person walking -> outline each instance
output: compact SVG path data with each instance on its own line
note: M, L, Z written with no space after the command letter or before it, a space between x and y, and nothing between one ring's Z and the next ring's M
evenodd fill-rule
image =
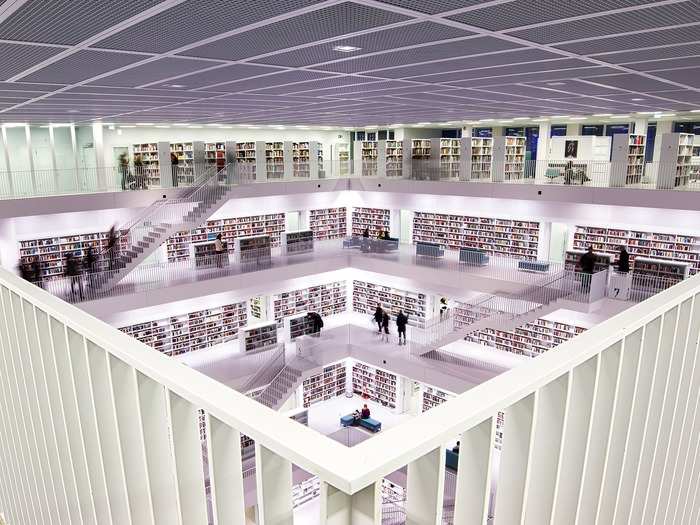
M383 331L382 338L383 341L388 342L389 340L389 323L390 319L388 313L384 310L382 316L382 321L381 326Z
M116 264L116 260L118 253L118 242L115 225L113 225L110 229L107 236L107 246L108 264L108 268L111 272L111 270L115 269Z
M171 152L170 155L172 175L172 186L177 188L178 184L178 169L179 159L177 155L173 152Z
M79 291L80 299L83 300L84 298L83 285L77 260L75 258L72 252L68 252L66 255L65 264L65 275L69 278L70 282L71 298L75 300L75 290L76 284Z
M398 345L406 345L406 329L408 322L408 318L406 314L401 310L400 310L396 318L396 322L398 334Z
M119 157L119 173L121 177L121 190L131 189L130 184L130 180L131 176L129 168L129 159L127 153L122 153Z
M142 158L141 154L135 154L133 161L135 176L135 182L136 189L147 189L147 179Z
M376 307L375 312L373 318L376 323L377 323L378 329L378 333L381 333L382 329L383 310L382 309L379 303Z
M85 271L87 275L88 286L93 287L94 285L94 276L96 269L96 257L92 246L88 246L83 259L83 266Z
M442 297L440 300L440 307L439 314L441 320L447 313L448 311L448 301L446 297Z
M39 258L39 255L33 257L31 264L31 274L35 285L43 289L44 288L43 275Z
M584 293L588 293L590 289L591 281L595 266L596 261L596 257L591 246L589 246L585 254L582 255L579 262L582 273L581 281L582 279L582 288Z
M216 237L214 243L214 249L216 264L219 268L223 267L223 263L224 245L222 241L222 236L219 232Z
M629 254L624 245L620 247L620 252L619 257L617 263L617 268L619 273L628 273L630 269Z

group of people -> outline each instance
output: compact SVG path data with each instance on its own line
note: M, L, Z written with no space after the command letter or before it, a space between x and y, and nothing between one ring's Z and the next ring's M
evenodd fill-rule
M376 238L378 240L389 240L391 239L387 230L378 230ZM370 235L369 228L365 228L365 229L362 236L364 239L369 239Z
M121 180L121 190L135 190L148 189L148 179L142 158L140 154L135 154L133 160L133 173L131 169L129 158L127 153L122 153L119 157L119 173Z
M595 273L595 267L597 260L597 256L594 252L592 247L589 246L586 252L579 258L579 265L583 274L582 279L582 285L584 292L588 292L590 288L592 274ZM619 273L629 273L630 269L630 257L625 246L623 244L620 248L620 252L617 260L614 265Z
M389 326L390 318L389 313L378 304L374 313L373 318L378 327L378 332L381 336L383 341L388 342L389 340ZM398 333L398 345L406 345L406 329L408 322L408 316L400 309L395 319Z
M364 404L361 410L355 410L352 415L353 415L353 425L357 425L361 419L365 419L370 418L371 414L367 404Z

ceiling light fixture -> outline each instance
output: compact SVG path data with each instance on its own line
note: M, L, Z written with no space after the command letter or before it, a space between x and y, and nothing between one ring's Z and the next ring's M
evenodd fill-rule
M533 119L532 122L547 122L550 120L547 118L541 118L537 119Z
M626 118L624 119L630 118L630 115L613 115L609 118L616 119L621 119Z
M655 113L654 116L655 118L670 117L676 116L676 113Z
M564 119L571 118L571 116L569 115L557 115L549 117L552 119Z
M548 86L561 86L566 84L563 82L553 82L545 84Z
M635 102L639 101L643 101L645 99L641 98L632 98L631 101L635 101Z
M690 113L700 113L700 109L693 109L695 110L690 110Z
M610 117L614 114L608 113L599 113L597 114L593 114L593 117Z
M578 117L571 117L570 121L571 120L587 120L587 117L584 117L580 116Z
M512 119L514 121L520 121L529 120L529 117L517 117Z
M152 126L155 124L151 123L136 123L137 126Z
M338 45L333 47L333 50L339 52L346 53L350 53L355 52L360 50L361 48L353 46L347 45Z
M174 88L184 88L185 86L186 85L178 84L172 84L168 86Z
M495 120L496 119L488 118L486 119L481 119L477 122L481 123L494 122Z

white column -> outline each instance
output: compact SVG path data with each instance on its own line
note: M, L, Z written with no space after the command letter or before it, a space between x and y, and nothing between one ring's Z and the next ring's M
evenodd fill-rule
M28 166L29 166L32 185L32 191L36 194L37 187L34 166L34 162L32 152L32 146L30 126L28 124L24 126L25 130L25 139L27 148L28 162Z
M630 132L638 135L642 135L646 136L648 124L648 119L635 119L630 126ZM633 124L634 132L631 131Z
M462 137L472 137L473 130L473 126L471 125L466 125L462 127Z
M256 477L259 523L275 525L293 525L292 488L292 465L290 461L276 454L260 444L256 443Z
M107 182L104 171L104 148L103 127L101 122L93 122L92 127L95 156L95 165L96 175L95 179L97 183L97 187L104 190L107 186Z
M2 144L5 162L5 169L8 180L8 185L9 193L12 194L14 193L13 186L13 180L11 172L11 166L10 162L8 142L7 134L7 130L4 126L1 128L2 134Z
M380 482L378 481L351 495L347 494L324 482L321 483L320 505L321 509L320 525L379 525L381 521L381 503Z
M445 472L445 464L442 447L439 447L408 464L407 477L406 525L436 525L441 522Z
M78 176L79 170L79 156L77 146L77 141L75 125L71 123L70 127L71 145L73 156L74 172L73 176L76 192L79 188L79 180Z
M567 124L566 125L567 130L566 132L567 136L577 136L581 135L581 125L577 123L569 123Z
M454 525L485 524L488 518L488 508L490 496L492 463L492 452L496 429L495 418L490 418L461 435L456 487L454 514Z
M49 124L49 141L51 153L51 168L53 172L54 187L57 191L60 186L60 179L59 175L57 171L57 163L55 145L55 141L54 126Z
M652 162L658 162L660 158L661 146L661 138L664 134L668 133L672 133L673 127L673 121L658 121L656 124L656 132Z

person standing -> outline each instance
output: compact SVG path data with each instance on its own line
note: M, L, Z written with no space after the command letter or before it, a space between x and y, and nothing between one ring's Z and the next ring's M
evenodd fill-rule
M171 152L170 155L172 175L172 186L177 188L178 184L178 169L179 159L177 155L173 152Z
M122 153L119 157L119 173L121 177L121 189L126 190L129 185L129 180L131 176L129 172L129 161L127 153Z
M585 254L582 255L579 261L582 273L582 287L585 294L590 290L591 281L595 266L596 261L596 257L591 246L589 246Z
M448 301L446 297L442 297L440 300L440 307L439 314L441 320L446 314L448 310Z
M134 168L136 183L136 189L147 189L147 179L141 154L135 154L133 160Z
M382 321L381 326L383 331L382 338L383 341L388 342L389 340L389 323L390 319L388 313L385 311L383 311L382 316Z
M618 272L623 273L628 273L630 269L629 254L624 245L620 247L620 252L619 257L617 263Z
M31 264L31 273L33 278L34 284L43 289L44 287L43 279L43 275L39 258L39 255L33 257Z
M398 345L406 345L406 329L408 322L408 318L406 314L401 310L400 310L396 318L396 322L398 334Z
M214 249L216 264L219 268L223 267L223 262L224 246L222 240L222 236L219 232L216 237L214 243Z
M94 285L94 276L96 269L96 257L92 246L88 246L85 255L83 259L83 264L86 274L87 274L88 286L93 287Z
M75 258L72 252L68 252L66 255L65 264L65 275L69 278L70 282L71 298L75 299L75 288L77 284L81 300L84 300L83 285L77 260Z
M383 310L382 309L379 303L376 307L375 312L373 318L376 323L377 323L378 329L378 333L381 333L382 329Z

